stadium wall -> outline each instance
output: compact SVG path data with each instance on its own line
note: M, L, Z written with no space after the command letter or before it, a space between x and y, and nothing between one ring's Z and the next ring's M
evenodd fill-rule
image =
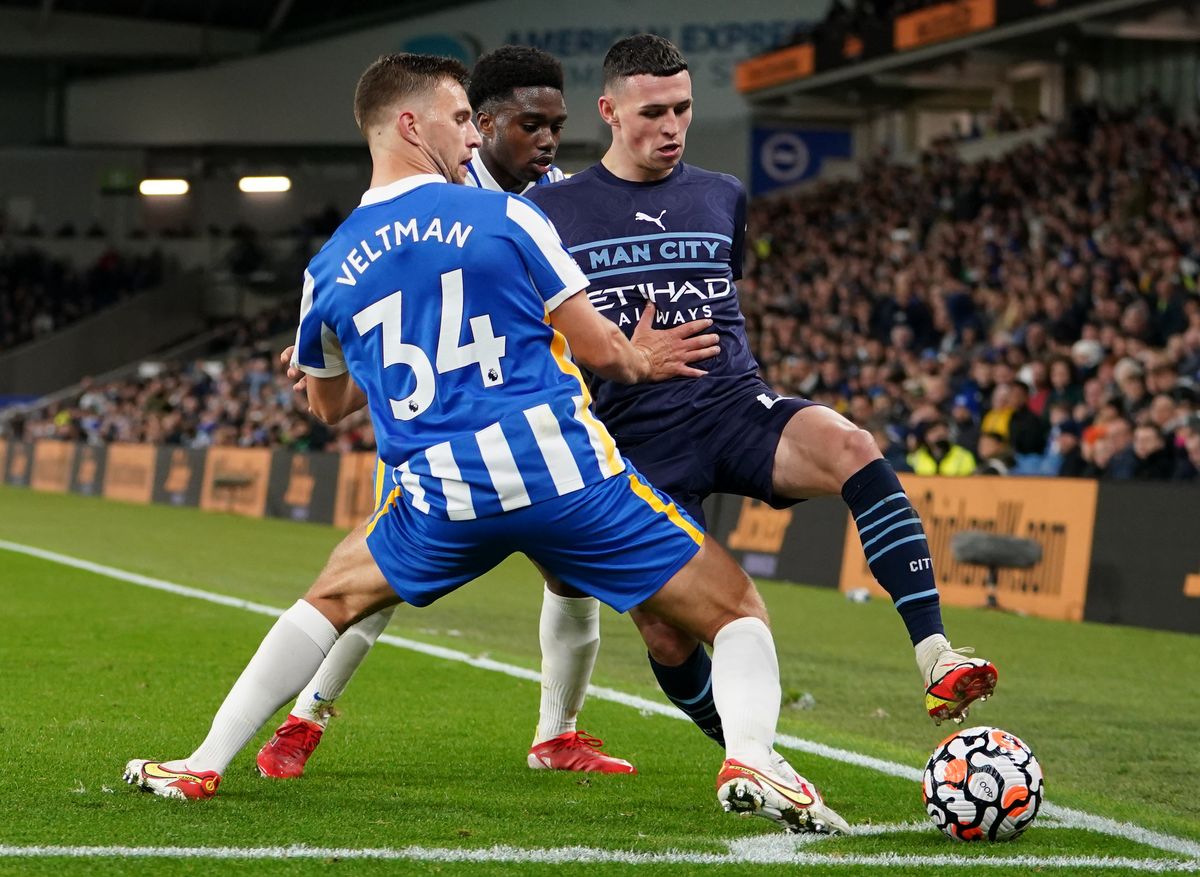
M1013 477L941 478L904 475L902 480L924 522L944 604L984 608L990 602L985 567L957 562L950 551L951 537L962 529L1029 538L1041 544L1043 559L1031 569L1001 571L994 594L999 610L1069 621L1097 621L1200 634L1200 557L1197 553L1196 513L1200 499L1195 487ZM32 443L0 440L0 469L5 485L52 492L70 492L136 503L163 503L256 517L269 516L349 528L367 518L380 502L373 482L378 459L372 453L302 454L254 448L185 449L122 444L99 447L45 440ZM743 497L715 496L705 506L709 529L753 575L843 590L851 596L887 599L866 568L856 532L842 503L830 497L779 510Z

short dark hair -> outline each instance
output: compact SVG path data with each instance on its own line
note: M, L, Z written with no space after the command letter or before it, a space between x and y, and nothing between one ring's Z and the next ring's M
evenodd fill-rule
M433 89L447 78L464 86L468 76L466 67L456 59L439 56L408 53L395 53L381 56L364 71L357 84L354 100L355 119L365 137L370 126L377 122L380 112L400 99Z
M475 111L486 110L488 105L494 102L509 99L517 88L530 87L547 87L563 92L564 78L562 64L551 55L539 49L525 46L506 45L482 56L477 62L471 74L467 91L468 99Z
M647 74L659 77L671 76L688 69L688 64L676 46L665 38L654 34L644 33L617 40L607 52L603 62L603 86L606 91L618 80L639 75Z

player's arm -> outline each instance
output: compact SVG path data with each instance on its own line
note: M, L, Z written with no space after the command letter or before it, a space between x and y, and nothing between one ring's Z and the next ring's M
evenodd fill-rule
M664 330L653 330L654 305L648 301L631 339L627 339L615 324L598 313L586 295L580 292L561 302L550 314L550 323L568 340L574 360L604 379L625 383L659 381L675 377L701 377L707 373L688 364L715 356L719 351L717 334L697 334L712 325L711 319L699 320Z
M350 414L364 407L368 401L365 394L347 373L331 378L308 377L307 383L307 394L310 410L317 418L329 425L334 425Z
M295 346L291 345L280 354L280 359L287 370L287 376L295 382L293 388L296 393L306 393L310 412L326 424L333 425L366 405L367 399L365 394L350 377L349 372L333 377L324 378L307 375L293 362Z
M300 315L295 343L280 355L285 360L289 377L296 381L294 390L306 393L311 413L326 424L333 425L366 404L366 396L351 377L336 333L332 327L336 322L335 317L326 313L329 302L337 299L320 293L313 272L305 270Z

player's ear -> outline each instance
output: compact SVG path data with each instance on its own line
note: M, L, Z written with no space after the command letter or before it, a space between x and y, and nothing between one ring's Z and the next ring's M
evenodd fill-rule
M610 126L615 126L619 124L619 121L615 103L609 95L603 94L599 97L598 106L599 113L603 121Z
M410 111L401 111L394 118L394 129L399 136L407 142L418 145L421 141L421 136L418 130L418 121L416 115Z
M494 134L495 130L495 119L491 114L484 111L480 111L476 113L475 121L476 127L482 137L490 139Z

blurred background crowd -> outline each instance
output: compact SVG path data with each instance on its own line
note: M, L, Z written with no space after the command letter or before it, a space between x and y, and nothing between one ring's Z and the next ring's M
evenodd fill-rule
M993 160L961 161L949 140L936 143L911 165L880 156L864 165L854 180L820 183L804 192L751 201L745 278L738 287L750 339L766 379L780 392L828 403L871 433L897 469L925 474L1015 474L1197 482L1200 452L1200 133L1150 100L1134 111L1118 112L1099 106L1078 106L1053 136ZM290 303L230 327L218 349L182 363L144 363L135 376L107 382L86 381L77 394L34 410L10 423L11 434L28 439L51 437L88 442L139 441L190 446L233 445L333 451L374 448L369 420L361 414L331 429L310 418L276 361L296 316ZM154 281L156 262L109 253L89 272L73 273L31 251L0 258L0 349L36 336Z

